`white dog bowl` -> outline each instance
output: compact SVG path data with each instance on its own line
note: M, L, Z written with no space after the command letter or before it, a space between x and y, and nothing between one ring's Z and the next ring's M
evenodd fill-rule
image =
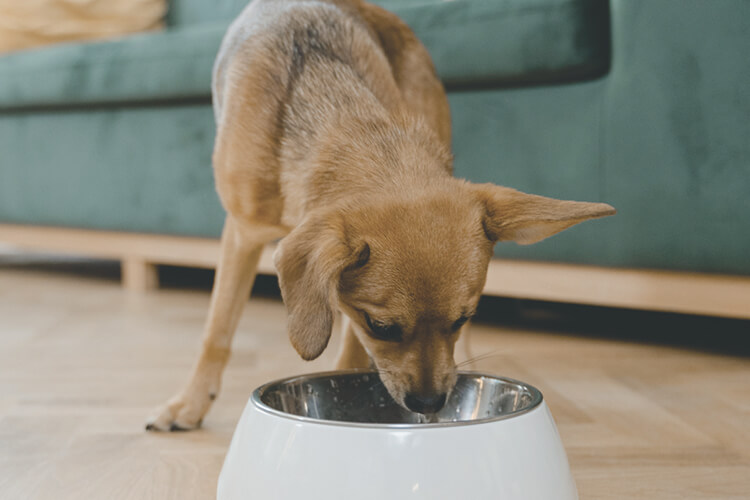
M267 384L254 391L237 426L218 483L218 500L262 499L277 500L386 500L413 499L436 500L576 500L578 496L555 424L540 392L532 386L513 380L480 374L461 372L444 408L427 423L425 417L409 412L392 401L376 372L331 372L291 378Z

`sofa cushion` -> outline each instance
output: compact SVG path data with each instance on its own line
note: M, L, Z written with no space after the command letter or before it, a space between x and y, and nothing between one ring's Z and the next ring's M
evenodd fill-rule
M430 50L442 78L451 86L539 83L595 77L607 72L610 58L609 17L609 0L369 0L400 15L414 30ZM246 4L248 0L170 0L168 24L180 26L234 18Z
M249 2L249 0L169 0L169 5L166 20L168 26L185 26L223 21L227 22L235 18Z
M37 50L24 51L0 57L0 109L31 107L70 106L92 104L141 101L146 102L209 96L212 65L226 25L222 23L160 33L138 34L110 41L63 44Z
M469 87L547 83L588 78L603 74L609 67L609 25L607 0L511 0L397 1L380 2L398 14L412 27L431 53L439 74L448 87ZM68 44L0 57L0 109L45 106L97 104L131 101L159 101L209 97L211 68L227 23L221 22L175 27L164 33L135 35L112 41L81 44Z
M428 8L420 0L405 1L383 0L383 6L390 6L409 24L429 50L440 75L449 86L459 87L536 84L585 79L603 75L608 71L610 58L609 5L608 0L457 0L432 3Z

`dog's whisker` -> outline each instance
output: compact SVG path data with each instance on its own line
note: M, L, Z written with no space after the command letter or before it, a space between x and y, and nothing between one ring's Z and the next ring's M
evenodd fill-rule
M456 365L457 368L459 368L476 363L476 362L481 361L495 357L502 357L502 349L498 349L493 351L476 356L461 362Z

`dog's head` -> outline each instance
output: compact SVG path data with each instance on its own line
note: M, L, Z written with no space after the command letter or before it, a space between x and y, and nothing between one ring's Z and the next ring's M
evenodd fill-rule
M453 351L463 325L473 316L484 285L488 266L496 241L514 241L521 244L534 243L585 220L614 214L614 209L607 204L564 201L526 194L496 185L476 185L451 178L444 186L414 199L382 198L377 202L313 213L280 242L275 258L283 296L289 313L288 328L292 344L304 359L315 359L326 349L331 333L334 310L339 309L351 318L356 335L374 362L384 383L395 400L413 411L428 413L440 410L455 383L456 373Z

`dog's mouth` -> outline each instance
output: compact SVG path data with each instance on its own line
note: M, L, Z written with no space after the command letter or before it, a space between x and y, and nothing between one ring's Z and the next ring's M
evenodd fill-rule
M411 391L404 385L399 384L393 380L393 376L391 372L378 370L380 378L392 399L401 407L413 413L421 415L429 421L436 418L437 413L443 409L453 389L453 384L447 391L434 391L427 393Z

